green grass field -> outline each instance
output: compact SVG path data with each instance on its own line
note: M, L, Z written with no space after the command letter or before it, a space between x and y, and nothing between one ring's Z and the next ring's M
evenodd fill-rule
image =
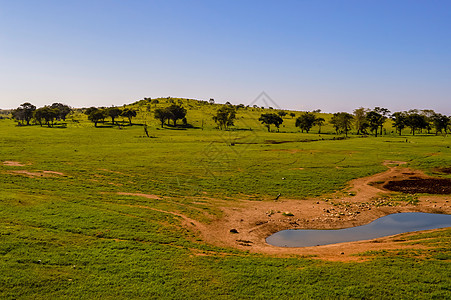
M256 121L262 109L239 109L236 125L231 131L218 131L211 117L217 106L187 101L183 105L188 108L188 122L196 128L185 129L160 128L159 122L152 117L152 111L158 106L134 105L139 111L133 126L95 128L83 115L75 113L68 118L64 127L16 126L15 121L0 119L0 299L96 298L245 299L338 299L451 299L450 264L450 230L418 234L411 243L429 243L429 250L373 252L369 261L354 263L329 262L299 257L280 258L212 246L204 242L194 233L182 227L181 217L141 207L146 206L166 211L179 212L199 221L208 222L207 214L220 217L222 213L213 199L226 200L231 207L240 199L268 202L281 192L283 197L300 200L333 192L346 187L348 180L385 171L383 160L407 161L409 166L431 173L436 167L451 167L450 137L427 135L386 135L379 137L337 139L329 125L324 126L320 135L315 127L310 134L300 133L294 125L294 118L286 117L280 132L269 132ZM117 192L154 194L161 198L155 199L122 195ZM146 138L141 124L148 124L152 138ZM24 166L4 165L3 161L18 161Z

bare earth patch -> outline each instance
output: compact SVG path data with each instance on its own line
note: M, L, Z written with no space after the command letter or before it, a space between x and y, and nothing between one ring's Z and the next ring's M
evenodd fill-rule
M156 195L151 194L135 193L118 192L117 194L120 195L137 196L143 197L151 199L155 199L157 200L162 198Z
M57 177L54 175L65 176L65 174L60 172L52 171L43 171L39 170L31 172L32 171L24 170L12 170L14 171L10 171L7 173L13 174L17 174L26 176L31 177Z
M26 165L16 161L5 161L4 160L3 165L8 166L24 166Z

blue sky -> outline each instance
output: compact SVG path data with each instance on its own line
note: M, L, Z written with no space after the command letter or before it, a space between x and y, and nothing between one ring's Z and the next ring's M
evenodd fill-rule
M0 0L0 108L14 108L27 100L39 106L61 101L74 107L120 105L147 97L181 97L249 104L264 90L280 107L301 110L321 109L328 112L350 111L361 106L371 108L377 106L386 107L393 111L428 108L451 115L451 1L351 1L172 1L93 1L41 1Z

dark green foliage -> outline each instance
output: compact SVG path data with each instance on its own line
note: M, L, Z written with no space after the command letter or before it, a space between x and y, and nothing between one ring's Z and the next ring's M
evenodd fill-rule
M383 125L385 121L384 116L379 113L375 111L371 111L366 114L366 119L368 122L369 127L372 132L374 132L375 136L377 138L379 126L383 126Z
M279 116L283 118L283 117L287 115L287 112L283 111L279 111L277 112Z
M414 136L417 129L424 129L427 127L428 123L425 116L419 114L415 112L411 112L406 116L406 120L405 122L407 126L411 128L411 131Z
M347 137L347 135L349 131L352 127L353 116L351 114L344 112L340 112L338 113L334 113L334 114L330 122L334 127L337 133L344 133Z
M106 110L106 114L112 119L112 123L114 126L115 118L120 116L122 114L122 110L119 108L115 107L111 107L107 109Z
M166 108L170 120L171 119L173 121L173 125L176 126L177 119L178 120L185 118L187 113L186 109L179 105L174 104Z
M130 126L131 124L132 126L132 118L137 116L135 115L137 115L136 110L128 108L126 108L122 111L121 116L128 118Z
M313 125L317 125L318 127L318 132L320 135L321 131L321 128L324 124L325 123L325 119L321 117L315 117L315 120Z
M219 129L223 129L227 130L229 126L233 126L234 125L234 121L236 117L236 111L234 107L232 106L221 106L217 111L215 116L213 116L213 120L218 124Z
M450 124L450 122L451 118L442 114L434 113L432 117L431 116L432 123L436 131L436 135L438 133L442 133L443 130L446 134L447 133L447 129Z
M66 120L66 116L71 112L71 108L67 105L60 103L54 103L50 106L53 110L54 108L57 112L57 116L55 117L59 120L63 120L64 121Z
M44 121L48 126L49 127L53 126L54 120L58 118L59 114L59 110L57 108L53 108L49 106L45 106L43 107L38 109L34 111L34 117L37 122L42 126L42 122Z
M95 124L95 127L97 127L97 124L102 121L103 122L107 115L105 110L101 109L97 109L95 110L91 110L90 115L89 113L88 120L89 120Z
M361 107L357 109L356 108L353 112L354 116L354 123L355 127L357 130L357 134L367 134L367 129L369 126L367 118L367 111L365 108Z
M396 112L392 114L391 118L393 121L393 126L399 133L400 136L402 132L402 131L407 125L407 114L404 112Z
M154 111L154 118L159 120L161 123L161 124L162 129L166 120L169 120L170 115L167 109L159 108Z
M272 125L276 126L276 127L279 132L279 128L282 123L283 123L283 119L277 114L273 113L268 113L264 114L261 114L260 118L258 120L267 127L268 133L270 130L270 125Z
M302 114L296 120L295 126L300 128L302 133L304 130L308 133L310 130L315 124L316 118L314 114L309 112L306 112ZM323 121L324 123L324 118Z
M28 102L21 104L18 108L12 111L12 114L13 118L21 122L22 126L24 121L25 121L27 126L29 123L33 116L33 112L36 110L36 106L35 106Z

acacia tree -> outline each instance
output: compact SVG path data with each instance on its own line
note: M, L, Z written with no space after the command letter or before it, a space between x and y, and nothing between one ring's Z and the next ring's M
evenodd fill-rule
M170 119L173 121L174 125L175 127L176 125L177 120L186 118L185 117L187 112L186 109L179 105L174 104L166 108L167 111L169 115L169 119Z
M65 121L67 115L71 112L71 108L67 105L60 103L53 103L50 107L56 110L57 112L57 117L55 117L59 120L61 120Z
M132 118L135 117L136 117L137 113L134 109L126 108L122 111L121 116L128 118L130 126L131 124L132 126Z
M55 119L57 119L59 114L59 110L55 108L53 108L49 106L45 106L35 110L33 114L34 119L42 126L43 124L43 120L48 127L52 127Z
M278 115L282 117L282 118L288 114L284 111L278 111L278 113L277 111Z
M115 118L120 116L122 114L122 110L119 108L115 107L111 107L107 109L106 112L109 117L111 117L112 121L113 126L115 122Z
M330 122L334 127L337 133L339 132L343 132L347 137L347 135L349 131L352 127L353 115L350 114L345 112L340 112L338 113L334 113L334 114Z
M161 126L163 129L164 123L165 121L169 119L169 113L166 109L159 108L155 110L154 114L154 118L159 120L161 122Z
M440 132L441 134L443 129L447 134L447 128L450 123L450 117L448 117L444 115L436 113L431 117L431 118L433 126L434 127L436 131L436 135Z
M404 112L396 112L392 114L391 118L393 122L393 126L399 133L400 136L402 133L402 128L403 130L406 126L407 120L407 114Z
M102 121L103 122L106 117L106 114L105 110L101 109L94 109L96 110L91 110L91 112L88 117L88 120L92 121L95 125L96 128L98 123L98 122Z
M367 111L365 108L361 107L357 109L356 108L353 112L354 118L354 123L355 127L357 130L357 135L362 134L367 134L366 130L369 126L368 122L366 117Z
M300 128L302 133L304 130L308 133L315 123L316 118L314 114L309 112L304 112L306 113L301 114L301 116L296 119L296 121L295 126Z
M318 134L321 134L321 128L323 124L324 126L325 120L325 119L321 117L316 117L314 122L315 123L313 124L318 126Z
M283 119L277 114L273 113L267 113L265 114L261 114L260 118L258 120L267 127L268 132L270 132L270 125L275 125L277 129L278 132L279 130L279 126L283 123Z
M33 117L33 113L36 109L36 106L35 106L28 102L26 102L22 104L19 107L12 112L13 118L19 121L20 121L22 125L24 120L28 126L30 121Z
M213 116L213 120L218 124L220 130L224 129L227 130L229 126L233 126L234 125L234 121L236 118L236 111L234 107L232 106L222 106L222 107L218 109L215 116Z
M412 111L413 112L409 112L406 119L406 125L411 128L412 134L415 135L415 131L419 129L423 129L426 128L427 124L427 120L426 120L425 116L421 115L416 112Z
M381 118L379 126L380 128L380 135L382 135L383 131L383 126L385 122L390 115L390 111L388 109L379 107L375 107L373 111L381 115Z
M375 133L375 137L377 137L379 127L383 124L385 120L383 116L379 113L375 111L371 111L366 114L366 119L367 119L370 130Z

